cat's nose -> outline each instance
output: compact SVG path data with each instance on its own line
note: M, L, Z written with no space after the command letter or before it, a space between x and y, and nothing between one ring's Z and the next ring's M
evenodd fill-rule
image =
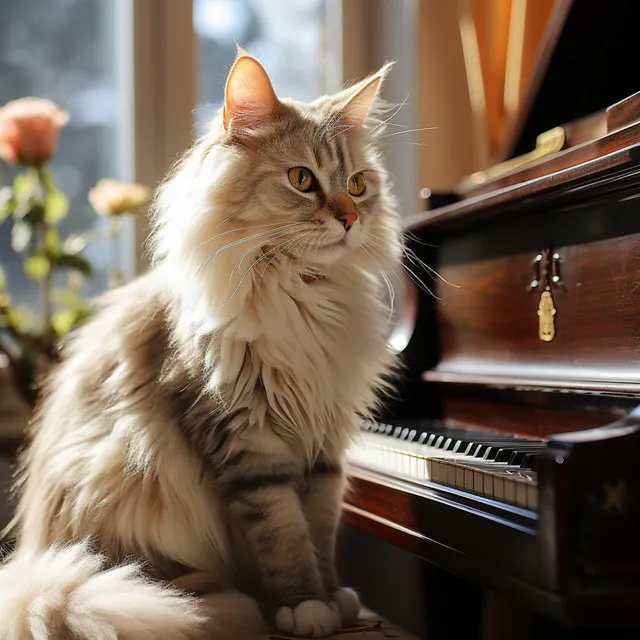
M346 231L349 231L353 226L358 218L358 214L354 204L350 197L344 194L329 195L328 201L335 218L338 221L342 224Z
M335 216L338 221L343 225L346 231L349 231L358 218L357 214L353 213L342 213Z

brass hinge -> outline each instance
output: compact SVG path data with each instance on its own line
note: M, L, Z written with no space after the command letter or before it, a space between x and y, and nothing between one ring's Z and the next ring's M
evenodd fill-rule
M561 127L557 127L542 133L537 137L535 149L530 152L493 166L485 170L476 172L465 178L460 183L459 190L463 192L478 186L490 180L500 177L509 173L515 169L539 159L562 150L565 143L565 130Z

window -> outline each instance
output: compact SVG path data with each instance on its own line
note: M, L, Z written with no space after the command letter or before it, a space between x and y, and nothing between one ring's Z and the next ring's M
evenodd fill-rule
M30 95L49 98L70 112L70 122L61 132L58 154L50 166L59 186L70 199L69 215L61 224L61 235L88 230L99 224L87 200L87 192L102 177L128 178L125 146L128 123L126 108L127 89L122 71L127 61L121 59L126 50L121 41L123 9L127 3L119 0L0 0L0 106L12 99ZM0 260L6 272L10 291L16 303L26 305L37 311L41 303L37 287L28 280L23 271L22 258L11 249L11 221L6 221L0 228ZM113 246L96 242L84 251L96 267L96 273L84 290L90 295L106 287L108 267L114 261ZM0 162L0 185L11 183L15 174L14 169Z
M261 61L269 73L278 95L303 100L313 100L325 91L324 39L326 6L325 0L194 0L194 24L198 38L200 54L199 93L197 120L198 130L210 119L221 106L226 75L236 55L236 44L241 44Z

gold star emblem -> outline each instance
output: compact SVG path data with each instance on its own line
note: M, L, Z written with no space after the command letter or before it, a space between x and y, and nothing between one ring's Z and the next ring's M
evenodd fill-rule
M619 480L614 483L604 483L603 487L604 491L604 500L603 509L605 512L612 511L616 511L622 515L624 511L625 482L623 480Z

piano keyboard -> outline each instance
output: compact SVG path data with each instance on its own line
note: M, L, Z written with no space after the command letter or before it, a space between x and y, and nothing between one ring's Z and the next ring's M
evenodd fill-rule
M535 469L536 454L545 447L545 442L519 438L512 435L463 429L435 428L420 433L414 429L378 423L366 423L363 427L360 440L348 451L348 459L352 464L421 482L432 482L531 510L536 510L538 505L537 475Z

